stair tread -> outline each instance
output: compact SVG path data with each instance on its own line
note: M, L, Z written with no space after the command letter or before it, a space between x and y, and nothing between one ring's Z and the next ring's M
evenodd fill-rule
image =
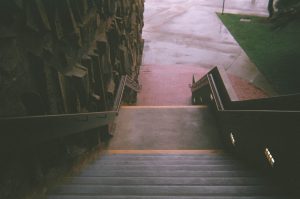
M118 176L135 177L142 176L148 177L146 176L153 177L209 177L207 176L216 177L240 177L257 176L259 175L255 172L245 171L132 171L120 170L112 171L98 170L95 170L91 171L84 171L79 174L79 176L87 176L85 177L94 176L101 176L105 177Z
M147 155L148 156L129 156L125 155L127 156L106 156L100 157L101 162L102 161L117 160L115 161L130 160L139 160L139 161L143 160L147 161L146 160L150 161L153 160L217 160L215 161L222 160L226 161L225 160L229 161L232 160L236 160L232 157L228 156L211 156L193 155L180 156L176 155L160 155L156 157Z
M145 170L152 171L161 170L159 171L168 170L173 170L171 171L178 170L201 171L207 170L214 171L226 171L239 170L243 170L248 169L244 166L240 165L189 165L185 164L183 165L94 165L90 166L85 169L87 171L98 170L100 169L108 171L119 170L134 171L138 171Z
M176 186L178 185L170 186L171 185L163 186L146 186L142 185L122 186L117 186L107 185L109 186L101 185L64 185L55 189L54 192L57 194L80 194L95 195L93 194L102 195L138 195L167 196L171 195L186 196L210 196L240 196L263 195L271 195L278 194L274 188L267 186L211 186Z
M138 196L134 195L120 196L102 196L104 195L98 196L90 196L70 195L52 195L54 196L50 196L46 199L101 199L99 198L104 199L285 199L288 197L284 196L280 197L266 196Z
M84 169L73 177L67 177L64 184L55 188L50 191L48 199L106 199L165 199L197 199L195 198L220 199L238 198L245 199L273 199L283 194L271 182L266 179L259 173L250 169L231 157L229 154L177 155L171 154L146 155L122 154L101 156L89 166Z
M99 155L102 157L116 158L117 157L121 158L134 157L145 157L143 158L152 157L158 158L161 157L199 157L197 158L206 157L212 158L215 157L222 157L233 158L231 154L226 153L222 150L127 150L108 150L107 153L109 154L104 154L106 153ZM148 154L147 151L151 151ZM112 152L116 151L116 153ZM121 152L124 151L124 153ZM145 151L145 153L142 152Z
M207 185L211 186L216 185L261 185L269 183L269 182L259 177L200 177L202 178L196 177L70 177L64 179L70 184L79 184L86 185L90 184L99 185L123 185L121 184L128 185Z
M171 165L169 164L178 165L182 164L205 165L203 164L209 165L222 164L220 165L229 164L239 164L239 162L235 160L188 160L182 161L184 160L177 160L168 159L164 160L135 160L137 161L131 160L99 160L94 162L94 165L114 165L112 164L121 165L129 165L127 164L134 165L142 164L147 165L145 164L152 165Z

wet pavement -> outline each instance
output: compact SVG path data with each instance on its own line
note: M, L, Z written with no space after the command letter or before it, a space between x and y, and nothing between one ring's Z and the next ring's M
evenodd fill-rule
M145 5L145 25L143 33L143 37L145 40L145 44L142 71L144 66L167 65L178 65L183 67L185 65L202 68L207 70L212 68L217 65L225 68L227 72L251 83L271 95L276 94L272 88L231 35L225 26L221 22L216 13L222 11L223 0L146 0ZM268 0L225 0L225 12L230 13L247 14L263 16L267 16L267 6Z
M181 65L144 65L140 71L140 81L142 84L142 90L138 95L137 104L135 105L142 106L169 106L192 105L190 85L191 85L193 76L194 74L196 79L199 79L206 74L210 70L205 68L197 66ZM267 94L250 83L234 75L229 74L228 76L237 95L240 100L245 100L259 98L263 98L267 97Z
M206 74L208 70L204 68L193 66L183 65L144 65L140 71L140 81L142 84L142 91L138 94L137 105L149 106L153 106L157 105L162 106L171 105L175 106L180 105L191 105L191 91L189 86L192 82L193 73L199 78Z

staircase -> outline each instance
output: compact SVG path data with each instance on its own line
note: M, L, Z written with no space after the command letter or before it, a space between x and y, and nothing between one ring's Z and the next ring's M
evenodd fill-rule
M55 187L49 192L47 199L197 199L227 199L231 198L250 199L288 198L262 174L244 165L233 156L225 152L216 135L217 129L212 116L205 106L191 106L189 107L122 107L117 121L118 125L113 139L112 139L107 151L83 170L71 177L66 177L64 183Z
M181 199L185 198L194 199L211 198L226 199L232 198L253 199L263 199L272 198L277 192L261 175L246 167L229 155L224 153L207 153L201 154L201 150L198 154L182 154L178 151L179 154L153 154L149 155L133 154L125 154L105 155L101 157L77 176L66 179L67 183L58 187L52 191L48 199L134 199Z

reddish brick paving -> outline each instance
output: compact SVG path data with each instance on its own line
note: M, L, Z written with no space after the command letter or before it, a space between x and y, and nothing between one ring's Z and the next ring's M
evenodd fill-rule
M192 82L192 77L194 73L197 79L199 79L209 71L201 67L196 66L176 65L143 65L140 72L140 77L139 81L142 86L142 90L138 95L137 106L162 106L191 105L191 92L189 86ZM238 97L242 100L267 97L267 95L262 91L246 81L232 75L229 75L229 79L232 81L233 85Z
M235 91L237 95L240 100L247 100L252 99L265 98L269 96L264 92L264 91L250 83L238 77L233 75L229 75L229 78Z

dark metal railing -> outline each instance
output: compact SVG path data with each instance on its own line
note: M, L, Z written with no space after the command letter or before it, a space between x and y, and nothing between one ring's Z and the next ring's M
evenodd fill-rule
M11 145L30 145L39 143L83 132L103 126L110 124L115 118L118 114L121 105L123 93L126 85L127 76L122 76L114 101L113 110L104 112L96 112L84 113L68 114L50 115L32 116L16 117L0 118L0 125L1 129L0 136L0 147L5 148Z
M127 76L122 76L119 85L115 98L114 104L113 106L113 110L117 112L118 114L121 105L122 99L122 98L126 84Z
M141 88L141 86L134 80L128 76L126 76L126 86L137 92L139 92Z
M227 146L241 157L261 167L268 168L277 174L283 174L291 176L299 176L298 168L300 165L298 152L298 148L300 135L300 94L281 96L259 99L239 101L224 70L220 68L216 67L197 82L193 78L193 83L191 88L192 92L193 104L209 104L215 115L223 138Z

